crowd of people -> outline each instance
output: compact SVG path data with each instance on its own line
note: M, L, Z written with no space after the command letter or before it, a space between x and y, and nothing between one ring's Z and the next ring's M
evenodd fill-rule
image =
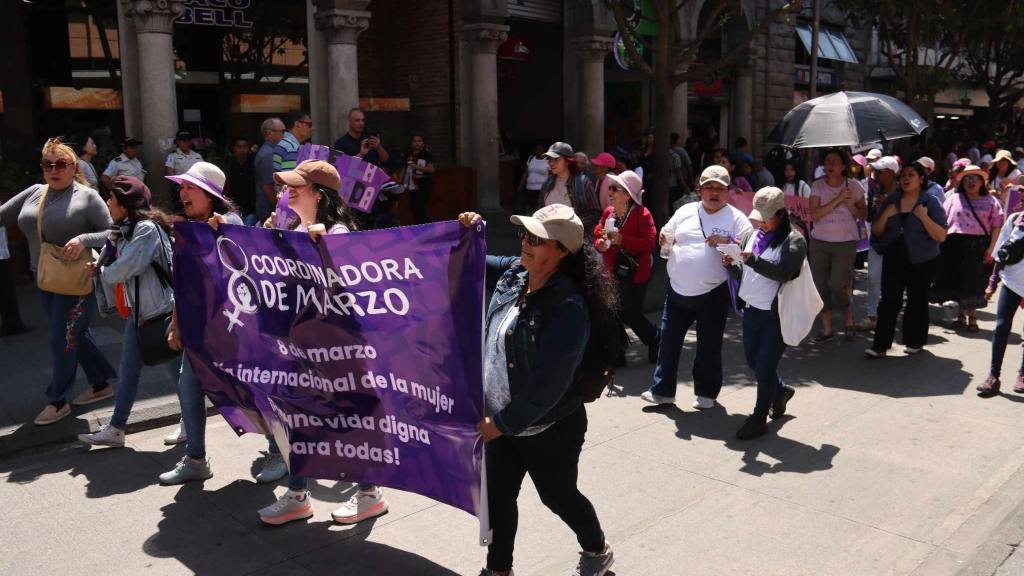
M741 314L744 355L757 387L756 404L735 436L747 441L769 433L768 420L785 416L796 390L781 379L778 368L790 340L783 335L795 307L818 314L811 302L780 301L785 287L803 276L820 296L820 332L810 339L816 347L835 341L834 314L839 312L845 341L856 341L858 332L875 331L866 358L881 358L890 351L901 309L905 353L919 353L927 343L930 303L941 304L951 328L978 331L977 314L1005 283L998 299L990 372L977 389L983 398L999 393L1001 366L1014 314L1024 299L1024 233L1021 170L1008 150L995 150L987 166L984 157L946 158L941 173L931 156L909 161L876 148L854 155L842 148L821 151L820 176L807 183L801 176L803 162L791 156L753 160L745 140L694 159L673 138L670 191L675 213L659 229L646 205L654 134L647 134L638 155L602 151L590 158L563 141L537 148L527 161L521 185L524 203L537 205L533 215L511 217L520 232L520 255L488 258L484 366L485 415L476 428L486 442L488 497L493 537L483 575L511 574L518 515L516 502L525 474L529 473L544 503L576 533L582 551L576 574L601 576L615 561L594 506L577 488L578 463L588 425L584 395L575 387L586 350L595 339L610 339L596 321L614 317L633 330L654 366L651 385L640 397L655 406L676 403L680 354L691 326L697 330L692 375L695 410L714 408L723 385L722 346L729 313ZM156 209L137 156L139 142L130 138L99 177L89 162L96 150L87 142L80 153L57 138L45 142L40 159L44 183L33 185L0 206L0 225L19 227L26 237L47 320L53 371L36 425L50 425L70 415L71 407L115 398L114 416L99 431L79 436L88 445L122 447L144 364L166 370L177 384L182 419L166 444L185 443L185 456L158 481L173 486L213 476L205 441L206 399L187 356L176 354L159 362L147 358L142 332L153 322L167 322L167 349L181 351L172 279L173 221L191 221L211 225L283 226L273 213L281 198L299 217L287 226L312 238L394 225L389 197L373 215L361 216L346 205L337 168L320 160L296 161L300 143L309 140L313 124L307 112L286 119L268 118L261 127L263 141L253 158L249 141L237 138L227 170L205 161L190 147L191 135L181 131L165 165L165 177L176 186L176 214ZM256 476L258 483L287 480L288 490L257 514L263 522L277 525L313 516L307 478L289 474L276 441L268 436L268 454ZM417 221L425 220L434 166L422 135L414 135L401 182L412 195ZM392 160L377 134L366 134L362 110L349 113L349 129L333 147L376 165ZM380 486L361 483L355 494L331 514L336 523L354 524L388 512L388 503ZM118 314L125 322L120 367L117 371L92 339L90 323L97 314ZM643 303L658 259L663 259L668 279L661 321L655 326L644 313ZM858 259L867 261L867 314L858 324L852 296ZM810 231L799 227L786 203L789 198L806 199ZM79 364L90 387L69 400ZM742 194L751 194L749 214L733 203ZM469 228L481 215L466 211L458 219ZM4 312L3 331L17 332L20 327ZM1013 390L1024 393L1024 360ZM623 347L611 363L626 365Z

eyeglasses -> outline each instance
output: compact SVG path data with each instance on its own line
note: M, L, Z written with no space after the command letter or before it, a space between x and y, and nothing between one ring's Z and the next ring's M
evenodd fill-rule
M539 246L544 243L544 239L541 238L535 235L524 228L519 228L518 235L521 240L525 240L529 245L534 247Z
M302 124L312 127L313 124L311 120L298 120L295 122Z
M51 162L43 161L40 164L41 169L45 172L49 172L54 171L61 172L67 169L70 165L67 161L63 160L59 160L55 162Z

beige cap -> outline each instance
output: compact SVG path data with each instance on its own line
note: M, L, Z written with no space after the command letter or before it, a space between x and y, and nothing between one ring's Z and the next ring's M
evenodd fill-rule
M340 189L340 177L336 168L327 162L320 160L306 160L298 165L295 170L275 173L274 178L279 184L293 186L303 186L315 184L337 191Z
M578 252L583 245L583 224L572 208L561 204L551 204L536 211L532 217L515 215L510 218L513 224L523 226L529 232L542 239L556 240L572 253Z
M712 182L716 182L728 187L732 181L728 171L724 167L717 165L711 165L704 169L699 179L699 185L702 186L707 183Z
M878 149L879 148L874 148L869 151L865 156L869 161L875 161L883 156L882 150Z
M753 208L749 215L750 220L765 221L772 217L779 211L785 208L785 196L783 191L776 187L764 187L757 191L753 199Z

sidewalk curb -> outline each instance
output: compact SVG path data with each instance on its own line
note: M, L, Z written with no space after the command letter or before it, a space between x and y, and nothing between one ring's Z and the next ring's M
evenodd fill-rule
M0 457L6 458L28 450L77 441L78 434L97 432L102 425L109 421L113 412L113 404L97 408L91 408L72 407L72 415L58 423L47 426L37 426L29 422L24 424L0 428ZM133 409L126 431L129 434L166 426L176 423L181 417L178 398L174 395L167 395L140 402ZM218 411L208 404L207 411L208 415L215 415Z

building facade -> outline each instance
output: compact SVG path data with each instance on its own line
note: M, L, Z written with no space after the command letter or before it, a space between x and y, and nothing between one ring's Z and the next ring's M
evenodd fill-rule
M189 129L207 149L202 153L217 160L237 135L259 141L258 126L267 117L298 108L309 110L314 123L313 142L329 144L346 131L348 110L359 105L367 111L368 128L393 150L405 150L413 133L423 134L439 165L473 169L478 207L489 211L509 202L518 166L536 144L564 140L591 154L636 142L653 120L651 84L616 53L616 27L604 0L296 0L284 3L236 0L96 0L86 4L64 0L40 0L17 3L0 28L25 57L0 62L4 158L30 157L48 135L93 136L110 155L114 144L127 135L141 139L151 187L162 189L161 164L178 129ZM808 97L810 10L778 21L756 39L736 67L721 77L682 85L675 92L671 131L728 146L738 137L748 138L756 153L763 151L763 138L790 108ZM825 2L818 76L819 93L867 88L872 31L850 28L831 2ZM743 0L743 14L703 46L701 58L714 58L731 50L780 0ZM695 38L709 18L706 0L691 0L677 13L683 37Z

